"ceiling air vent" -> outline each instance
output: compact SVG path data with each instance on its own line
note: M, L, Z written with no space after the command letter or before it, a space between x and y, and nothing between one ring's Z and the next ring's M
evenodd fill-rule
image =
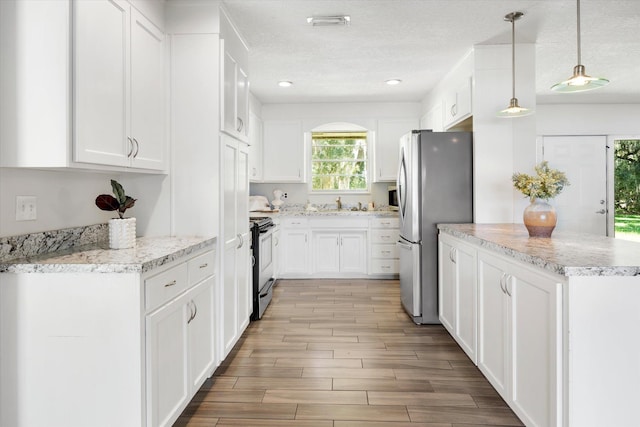
M314 26L346 26L350 25L350 16L346 15L338 15L334 16L314 16L306 18L308 23Z

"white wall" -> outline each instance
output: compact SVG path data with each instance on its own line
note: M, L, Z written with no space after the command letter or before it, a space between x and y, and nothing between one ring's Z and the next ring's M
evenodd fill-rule
M169 212L167 196L162 196L165 176L67 171L45 171L25 169L0 168L0 236L3 237L103 223L117 215L113 212L100 211L95 205L95 198L100 194L112 194L110 179L115 179L121 183L128 195L138 199L135 206L125 214L137 217L137 235L157 235L168 234L169 230L168 216ZM15 221L16 198L18 196L37 196L37 219L33 221Z
M537 106L537 134L542 136L547 135L615 135L629 136L640 135L640 104L546 104Z

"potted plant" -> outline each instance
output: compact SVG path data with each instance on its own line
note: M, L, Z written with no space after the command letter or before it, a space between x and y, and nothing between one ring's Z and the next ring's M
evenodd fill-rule
M543 161L535 167L536 176L520 173L514 173L512 179L514 187L530 199L531 204L524 210L523 219L526 227L529 233L530 237L550 237L557 223L557 217L555 209L551 205L547 203L547 200L556 196L566 187L570 184L564 172L550 168L547 161Z
M121 184L114 180L110 180L114 196L107 194L98 195L95 201L96 206L102 210L109 211L117 211L120 218L114 218L109 220L109 246L113 249L121 249L135 247L136 231L136 217L125 218L124 214L126 210L133 207L137 199L127 196Z

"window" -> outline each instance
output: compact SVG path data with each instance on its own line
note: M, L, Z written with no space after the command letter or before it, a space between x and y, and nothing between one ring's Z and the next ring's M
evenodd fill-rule
M312 178L312 192L329 192L342 191L369 192L368 177L368 155L367 132L312 132L311 164Z

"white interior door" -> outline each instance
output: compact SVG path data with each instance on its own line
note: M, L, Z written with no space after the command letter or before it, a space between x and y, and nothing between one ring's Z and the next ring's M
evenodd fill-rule
M565 172L571 185L565 188L561 194L555 198L553 202L558 214L557 230L583 232L603 235L607 235L607 140L606 136L543 136L544 160L548 161L551 167Z

